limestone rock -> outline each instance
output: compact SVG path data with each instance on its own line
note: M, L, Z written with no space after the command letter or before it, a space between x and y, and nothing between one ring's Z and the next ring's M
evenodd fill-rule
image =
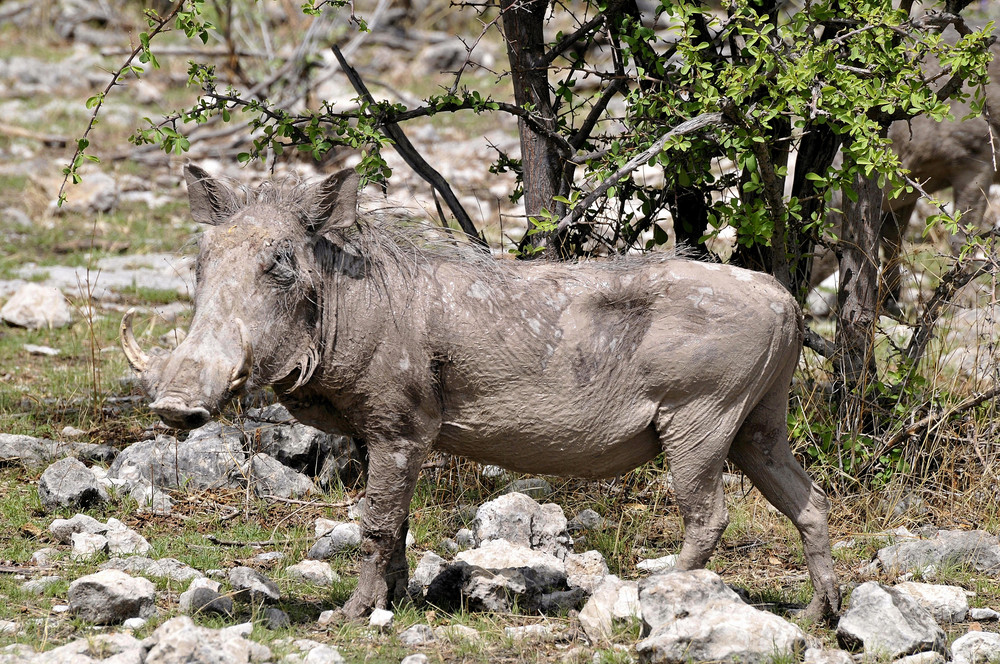
M187 590L179 596L179 606L181 611L186 614L205 613L215 613L227 616L232 616L234 611L234 604L231 597L220 594L220 584L216 581L202 577L192 580Z
M299 498L315 490L313 483L308 477L284 465L272 457L264 453L258 453L253 455L243 469L243 475L257 496L273 495L282 498Z
M187 664L195 661L201 664L242 664L263 662L271 660L271 652L266 646L250 641L239 633L229 628L218 630L197 626L187 615L167 620L149 637L142 643L149 649L144 664Z
M634 581L624 581L609 573L593 591L591 596L579 613L579 621L585 633L592 643L598 643L610 637L616 624L626 623L627 621L641 619L638 584Z
M70 610L84 620L98 624L116 624L133 617L149 618L155 615L155 585L145 578L136 578L116 570L104 570L80 578L70 584L68 594Z
M744 604L733 591L726 587L719 576L707 570L666 572L640 581L639 597L646 637L636 646L641 661L679 664L690 661L740 662L750 664L771 661L776 656L793 656L805 651L806 635L797 627L775 615Z
M360 526L356 523L339 523L314 543L307 555L309 559L320 560L327 559L340 552L358 547L361 542L361 533Z
M896 589L912 597L940 623L959 623L965 621L969 610L968 598L963 588L954 586L909 582L903 582L896 585Z
M245 460L240 431L213 422L192 432L185 441L179 441L172 437L161 435L152 440L141 441L130 446L120 453L108 471L110 477L126 480L131 486L141 481L158 487L182 489L240 488L240 469Z
M919 572L931 566L939 568L946 566L968 566L980 572L996 574L1000 572L1000 543L996 536L980 530L968 531L942 531L937 532L933 538L899 542L880 550L877 555L881 566L890 573Z
M239 566L229 570L229 580L234 590L237 599L248 598L252 603L265 602L275 602L281 599L280 591L275 583L259 572L249 567Z
M56 519L50 524L49 530L61 543L66 544L70 543L73 534L80 533L103 534L108 530L108 526L93 518L85 514L79 513L68 519Z
M71 311L66 299L58 289L34 283L27 283L18 289L0 310L0 319L11 325L32 329L52 329L68 326L72 321Z
M837 628L837 637L841 644L849 649L862 646L867 653L874 655L880 654L894 659L902 656L930 650L945 653L945 635L932 616L912 597L893 588L874 582L866 582L855 589L851 596L850 608L843 614Z
M407 646L418 646L435 641L434 632L430 626L425 624L418 624L410 627L399 634L399 638L400 642Z
M951 649L953 664L986 664L997 661L1000 657L1000 634L989 632L980 632L974 631L956 639L952 644Z
M50 510L67 507L88 507L108 499L107 493L84 464L73 457L67 457L51 465L43 473L38 482L38 494L43 505Z
M329 563L323 561L307 559L286 568L286 573L290 578L299 580L321 586L329 586L340 579L339 575L333 570Z
M560 506L551 503L542 505L522 493L510 493L483 504L477 511L473 527L476 541L480 543L495 540L502 540L561 558L571 551L572 541L567 530L567 520Z
M201 572L178 560L171 558L164 558L155 560L142 556L133 556L125 558L114 557L102 564L100 569L113 569L126 572L130 574L158 578L166 578L176 582L183 582L204 576Z

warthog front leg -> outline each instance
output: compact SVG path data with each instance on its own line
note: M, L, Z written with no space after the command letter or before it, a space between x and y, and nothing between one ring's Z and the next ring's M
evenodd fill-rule
M369 467L366 495L367 506L362 519L362 559L358 585L343 609L346 618L355 619L365 615L375 608L386 608L391 601L401 598L406 591L408 576L405 548L409 507L421 466L430 448L430 441L397 440L393 441L368 441Z

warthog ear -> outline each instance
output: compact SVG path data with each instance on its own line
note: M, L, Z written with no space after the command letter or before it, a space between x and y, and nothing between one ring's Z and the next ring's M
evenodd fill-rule
M216 225L227 220L236 208L236 197L232 190L224 184L212 178L208 172L201 168L192 164L187 164L184 169L188 190L189 199L192 216L196 222L211 225Z
M360 175L354 169L344 169L330 176L321 183L312 188L312 200L307 209L307 225L310 231L321 234L329 230L346 228L354 224L357 218L357 204Z

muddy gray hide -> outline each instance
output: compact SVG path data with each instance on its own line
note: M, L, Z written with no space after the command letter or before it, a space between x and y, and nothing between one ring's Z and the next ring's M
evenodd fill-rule
M791 455L786 430L788 391L802 343L801 314L793 298L768 276L723 265L691 262L658 255L576 263L496 261L451 242L427 242L425 233L356 216L358 178L344 171L313 187L284 188L268 184L251 192L235 192L192 165L187 174L193 217L203 223L191 333L168 357L149 359L134 342L126 315L121 343L153 399L153 407L169 425L191 426L214 414L246 384L273 385L282 402L302 422L362 439L369 449L368 506L362 521L362 561L358 587L343 609L352 618L383 607L405 591L407 571L404 547L409 505L422 462L433 448L517 471L597 478L619 475L666 452L686 530L678 568L704 567L728 522L721 476L729 457L800 531L815 593L808 610L814 617L837 612L840 601L829 548L826 497Z

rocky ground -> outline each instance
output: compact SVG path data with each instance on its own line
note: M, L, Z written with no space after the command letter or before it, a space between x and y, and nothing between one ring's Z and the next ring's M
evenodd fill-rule
M817 625L797 616L810 594L795 534L736 478L727 488L734 520L708 572L670 572L681 533L666 474L650 468L613 482L587 485L520 477L450 459L434 459L425 469L412 517L410 600L361 624L344 624L335 611L353 588L364 490L356 484L361 462L351 441L297 424L266 394L256 395L223 419L183 437L150 419L117 348L117 324L126 309L139 308L137 335L144 344L177 345L190 314L195 226L187 214L180 168L189 156L212 172L250 183L263 178L263 168L239 168L234 155L246 147L214 126L204 128L187 156L175 157L129 145L125 137L148 117L193 99L183 88L187 55L160 56L165 67L112 93L91 142L103 162L90 166L59 211L53 204L76 139L87 122L86 99L104 86L140 22L137 10L112 11L104 4L61 0L46 6L25 2L0 3L0 320L0 514L0 597L0 661L85 663L422 661L483 662L893 661L977 663L999 659L1000 553L995 516L970 504L992 505L996 484L984 483L986 497L960 497L939 486L870 497L863 517L856 497L834 499L837 565L848 601L839 624ZM514 125L474 115L455 125L430 120L408 130L416 147L443 173L496 248L524 226L508 197L514 180L486 171L496 149L517 153ZM445 71L465 52L443 23L407 33L375 30L356 55L382 95L405 100L449 82ZM995 287L985 280L964 290L937 336L931 367L954 391L990 385L996 371ZM437 216L429 189L389 150L393 174L388 203L370 203L409 216ZM931 297L942 262L933 243L918 237L904 304L914 312ZM318 49L315 95L349 104L354 94ZM274 170L308 177L356 162L358 154L347 151L321 166L285 159ZM912 327L886 318L881 345L905 344ZM988 477L999 455L988 440L970 447ZM820 300L813 299L812 326L832 337ZM499 45L483 44L481 62L504 57ZM803 369L813 372L819 360L809 355Z

